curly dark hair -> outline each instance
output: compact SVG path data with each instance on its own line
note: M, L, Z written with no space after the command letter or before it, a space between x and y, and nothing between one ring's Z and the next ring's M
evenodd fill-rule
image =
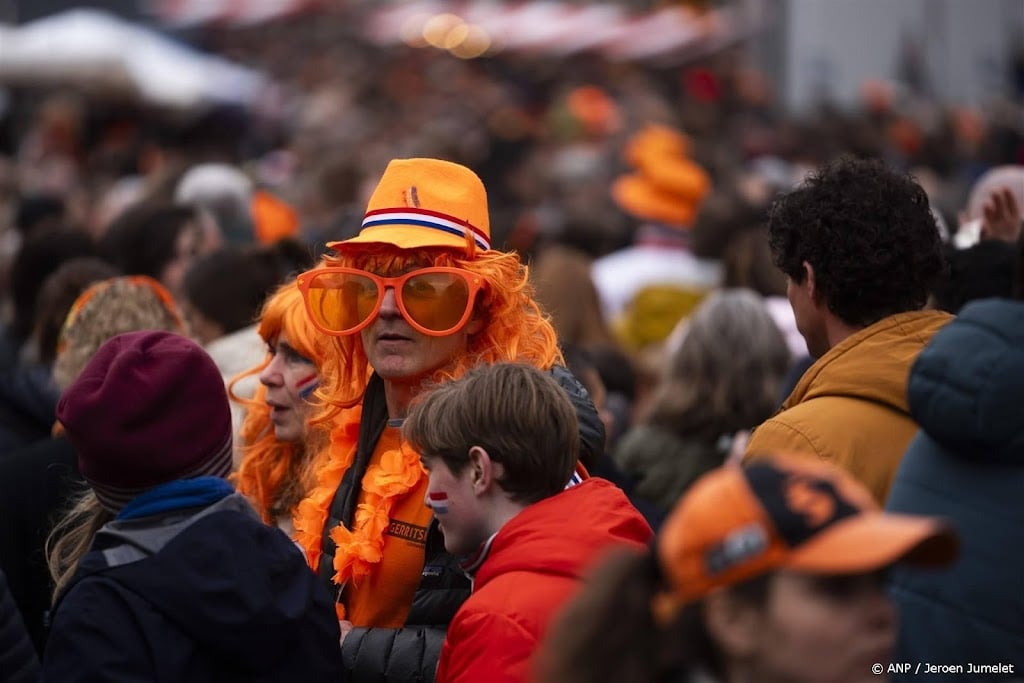
M866 326L892 314L923 308L933 285L943 276L946 267L939 232L925 192L911 176L892 170L880 161L842 158L823 167L799 187L776 201L769 214L769 239L774 263L795 282L802 283L806 274L802 264L807 261L814 269L816 287L832 313L849 325Z

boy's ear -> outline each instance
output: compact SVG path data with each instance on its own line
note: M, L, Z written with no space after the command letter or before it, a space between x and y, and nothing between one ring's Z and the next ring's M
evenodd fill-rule
M472 446L469 451L469 458L468 473L475 493L479 495L486 492L496 485L496 480L501 477L502 465L493 461L488 453L482 446Z

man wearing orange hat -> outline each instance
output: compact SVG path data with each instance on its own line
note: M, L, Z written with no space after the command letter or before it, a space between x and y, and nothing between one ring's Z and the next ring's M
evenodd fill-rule
M393 159L371 197L359 235L327 246L337 253L297 279L309 314L317 327L334 337L336 352L328 357L321 369L322 412L312 420L322 428L316 487L299 505L295 520L296 536L310 564L336 596L343 632L343 653L350 680L432 681L446 626L469 592L469 585L455 558L444 551L443 541L424 502L428 481L417 453L402 441L400 428L411 403L427 384L458 378L476 364L515 361L555 371L580 414L583 441L604 441L596 411L572 377L555 366L562 361L554 330L534 300L519 255L491 249L486 193L480 178L463 166L435 159Z

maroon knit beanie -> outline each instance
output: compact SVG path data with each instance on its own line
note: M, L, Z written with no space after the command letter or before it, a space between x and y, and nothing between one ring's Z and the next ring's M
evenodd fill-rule
M136 496L157 485L176 480L208 475L226 477L232 466L232 425L227 395L220 372L208 354L191 340L166 331L143 331L118 335L105 342L58 401L57 416L77 453L79 469L106 509L116 512Z

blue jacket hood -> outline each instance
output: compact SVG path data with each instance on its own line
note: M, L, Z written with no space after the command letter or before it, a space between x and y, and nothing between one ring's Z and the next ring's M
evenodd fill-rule
M932 439L962 457L1003 462L1018 462L1024 460L1024 421L1020 417L1024 399L1024 303L994 298L969 303L956 319L940 330L919 356L911 371L908 387L908 396L911 413L921 427Z

